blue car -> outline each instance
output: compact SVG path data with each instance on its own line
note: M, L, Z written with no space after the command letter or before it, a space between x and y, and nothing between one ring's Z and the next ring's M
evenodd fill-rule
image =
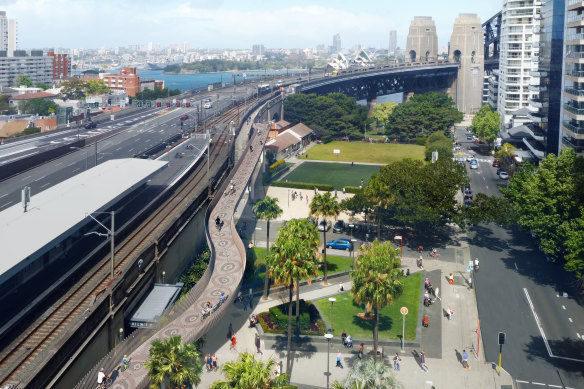
M339 239L327 241L327 245L326 243L327 248L342 250L352 251L352 243L349 239L341 238Z

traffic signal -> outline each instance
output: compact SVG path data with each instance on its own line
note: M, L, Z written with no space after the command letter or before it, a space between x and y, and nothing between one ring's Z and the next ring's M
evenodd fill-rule
M170 107L171 104L168 102L166 104L167 107Z
M190 107L191 106L189 101L188 103L187 101L186 106L186 107Z
M99 103L97 102L94 103L94 104L96 108L99 107Z
M147 103L148 108L149 107L151 107L151 103L149 100Z
M141 107L142 106L142 102L140 100L137 104L138 107Z
M505 340L506 334L503 332L499 332L498 335L498 344L501 345L505 344Z
M176 107L180 107L180 103L177 102L176 105Z
M159 102L157 102L157 107L161 107L161 103Z

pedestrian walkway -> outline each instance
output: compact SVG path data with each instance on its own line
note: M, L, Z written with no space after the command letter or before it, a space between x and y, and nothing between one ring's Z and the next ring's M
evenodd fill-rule
M455 313L450 321L443 315L431 319L430 326L436 325L437 320L441 320L441 352L438 357L427 354L426 361L428 372L421 370L419 356L422 349L434 340L424 338L426 332L422 331L421 348L405 348L405 352L401 353L400 347L385 347L385 363L392 365L390 359L397 351L401 358L400 370L394 373L404 388L449 388L456 389L479 388L493 388L512 387L512 378L502 370L500 377L491 364L485 363L482 344L477 357L476 352L478 348L476 329L478 321L478 314L474 292L465 282L467 274L462 260L457 262L437 260L428 261L425 271L435 271L441 275L441 281L433 286L439 286L442 308L450 307ZM217 353L220 365L228 361L235 361L239 353L247 351L264 360L271 356L284 367L286 363L286 344L280 344L268 350L264 350L265 342L261 342L262 354L257 354L255 343L256 328L249 328L249 314L264 312L270 307L281 303L284 297L274 292L267 301L260 301L257 295L254 301L253 310L248 307L244 310L240 303L232 305L220 323L208 333L203 353ZM305 350L292 352L293 360L291 382L300 387L326 387L327 354L326 343L318 343ZM330 350L330 383L344 378L357 358L357 348L347 349L335 343ZM325 287L320 283L301 287L301 298L311 300L328 297L338 293L338 282ZM201 387L207 387L223 376L220 372L203 372ZM236 350L230 350L227 335L230 324L238 339ZM469 354L470 369L465 370L462 365L463 349ZM337 351L342 352L344 369L335 367ZM456 274L454 287L447 284L446 276L452 272ZM404 268L417 259L413 258L404 258ZM351 282L344 279L345 290L350 290ZM358 344L359 340L355 338L354 343Z

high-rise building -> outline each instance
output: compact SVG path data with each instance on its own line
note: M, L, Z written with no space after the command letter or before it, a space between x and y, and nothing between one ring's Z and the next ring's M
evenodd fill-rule
M5 11L0 11L0 51L5 52L4 56L12 57L14 52L17 48L17 24L16 20L12 19L7 19Z
M341 51L341 38L339 33L333 35L333 40L332 49L333 53L337 53Z
M252 54L255 56L263 56L265 53L265 48L263 44L254 44L252 47Z
M393 54L395 55L395 53L397 45L397 31L395 30L391 30L389 33L389 53L390 55Z
M541 18L541 0L504 0L502 12L500 54L499 65L498 111L504 125L509 125L513 117L513 113L522 108L528 108L528 99L539 97L539 78L538 74L539 56L539 33Z
M47 56L52 57L52 79L62 79L68 77L71 73L71 62L68 54L56 54L52 51L47 52Z
M579 154L584 154L584 42L584 34L582 31L582 26L584 22L584 3L581 1L567 0L567 8L565 36L564 90L563 94L564 100L564 104L562 112L562 121L561 148L571 147Z

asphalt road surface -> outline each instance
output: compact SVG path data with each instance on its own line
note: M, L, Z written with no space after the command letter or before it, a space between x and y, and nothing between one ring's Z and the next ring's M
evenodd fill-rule
M471 227L469 233L471 258L479 258L480 268L474 277L484 348L487 360L497 364L499 359L498 332L506 332L506 342L502 349L502 367L514 377L518 388L584 388L584 311L581 303L574 296L573 280L560 266L547 260L544 254L537 249L534 239L527 233L515 228L505 228L492 224L486 225L482 224ZM480 169L468 170L474 195L481 192L491 195L501 195L498 188L507 185L507 181L499 179L492 164L493 158L488 154L479 154L476 149L469 150L473 143L466 140L463 130L457 130L456 136L461 144L463 156L476 151Z

